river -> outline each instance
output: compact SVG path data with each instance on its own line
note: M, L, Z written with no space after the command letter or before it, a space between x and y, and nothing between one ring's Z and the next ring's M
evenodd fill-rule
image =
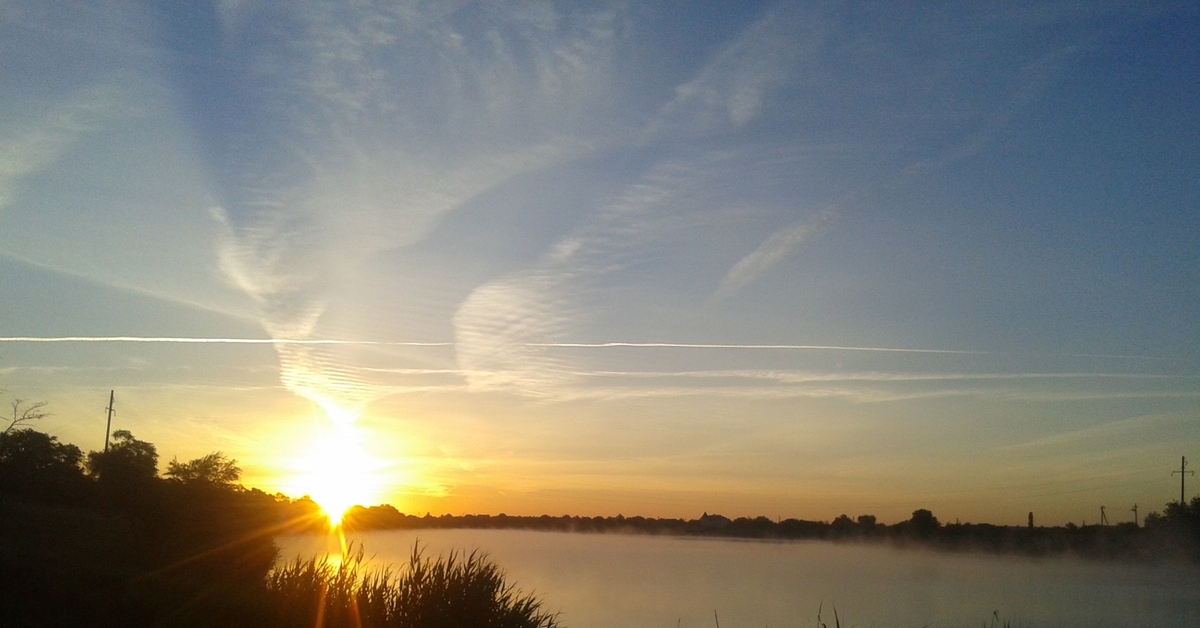
M934 552L865 544L838 544L816 541L772 542L631 535L482 530L373 531L347 538L362 545L373 566L405 564L417 539L428 556L475 549L488 553L523 592L534 592L548 609L561 611L560 620L566 628L711 627L816 627L819 610L823 621L833 627L835 607L843 627L992 626L994 616L1012 626L1200 626L1200 567L1175 563L1148 564ZM328 539L316 536L279 537L282 561L324 553Z

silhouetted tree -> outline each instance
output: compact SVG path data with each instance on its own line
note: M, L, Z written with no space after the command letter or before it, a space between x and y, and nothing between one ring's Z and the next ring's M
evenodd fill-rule
M107 452L89 451L87 462L88 471L103 482L126 483L136 483L149 481L157 477L158 452L152 443L136 439L128 430L113 431L110 448Z
M941 525L932 512L926 509L918 509L912 513L909 523L914 534L920 537L928 537L933 535Z
M21 429L0 434L0 489L27 492L32 489L47 489L56 490L64 488L66 484L83 480L80 465L82 457L80 449L74 445L61 443L53 436L30 429Z
M1167 504L1162 514L1151 512L1145 517L1145 527L1151 530L1190 534L1200 541L1200 495L1193 498L1189 504L1184 504L1176 501Z
M173 457L164 475L171 478L184 483L197 483L225 487L232 487L240 478L241 471L235 459L228 458L221 452L215 452L181 464Z
M842 537L851 535L856 532L856 527L855 523L848 515L842 514L833 520L830 525L832 537Z

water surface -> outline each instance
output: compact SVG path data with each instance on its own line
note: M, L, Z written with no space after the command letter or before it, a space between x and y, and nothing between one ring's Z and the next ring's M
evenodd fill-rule
M570 628L715 627L714 610L722 628L815 626L819 607L826 622L832 626L835 605L843 626L979 626L990 622L994 611L1014 626L1200 626L1200 568L1179 564L1143 564L965 554L899 549L870 544L838 544L816 541L771 542L650 536L483 530L373 531L348 538L363 545L372 565L404 564L418 539L428 555L475 549L486 551L524 592L535 592L549 609L561 611L561 623ZM278 539L283 560L325 552L325 537L293 536Z

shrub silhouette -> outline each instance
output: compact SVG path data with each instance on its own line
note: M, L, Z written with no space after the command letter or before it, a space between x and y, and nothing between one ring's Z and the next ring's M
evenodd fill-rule
M241 470L237 465L237 461L227 457L221 452L215 452L180 464L175 458L170 462L164 475L175 480L185 483L201 483L225 487L233 487L241 477Z
M108 450L101 452L93 451L88 454L87 466L90 473L103 482L126 484L146 483L157 477L158 452L152 443L136 439L129 430L117 430L112 433L112 444Z

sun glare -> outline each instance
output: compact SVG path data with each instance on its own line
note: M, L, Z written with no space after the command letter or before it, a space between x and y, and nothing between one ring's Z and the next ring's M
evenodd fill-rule
M353 505L375 505L379 493L378 472L381 466L363 449L361 442L362 432L355 425L353 418L345 413L337 414L329 413L330 423L324 428L316 431L304 455L294 462L294 481L289 493L309 495L327 515L331 526L339 525L344 514Z

